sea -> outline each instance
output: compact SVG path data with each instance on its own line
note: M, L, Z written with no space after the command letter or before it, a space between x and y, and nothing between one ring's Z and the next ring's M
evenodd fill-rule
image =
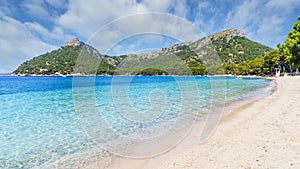
M106 151L126 156L151 156L151 153L158 153L157 149L142 155L128 150L120 151L125 144L115 144L118 139L127 140L125 145L129 145L133 150L138 138L142 140L164 138L167 133L176 127L176 132L180 130L180 126L188 126L194 120L212 114L221 112L214 112L229 104L249 99L271 90L272 81L262 78L241 78L221 76L109 76L83 77L52 77L48 76L30 77L0 76L0 168L32 168L55 162L63 158L89 149L97 144Z

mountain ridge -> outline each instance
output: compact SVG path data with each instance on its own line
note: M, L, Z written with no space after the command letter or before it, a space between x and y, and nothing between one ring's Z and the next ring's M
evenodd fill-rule
M178 60L173 63L166 63L171 71L167 72L159 69L164 69L167 65L155 68L144 68L149 70L150 73L144 72L143 67L133 64L139 64L143 61L155 60L155 58L163 57L167 55L177 56L190 69L192 74L198 75L213 74L222 74L222 70L218 67L219 71L208 71L211 63L206 63L204 62L210 60L208 55L216 55L222 62L222 66L224 67L228 64L240 64L247 61L262 57L267 52L271 50L271 48L247 39L246 35L243 31L237 30L224 30L193 42L184 42L159 50L143 54L133 54L114 56L102 55L93 47L75 38L68 41L65 45L58 49L36 57L21 64L12 74L21 76L26 75L74 75L95 74L99 75L116 74L122 74L116 71L121 62L132 59L132 63L126 63L129 67L122 69L123 73L128 75L135 74L149 75L162 74L190 74L185 72L171 70L171 64L178 64ZM99 65L96 72L76 72L75 67L78 55L82 53L86 54L86 58L94 58L99 59ZM225 70L223 73L232 73ZM149 67L149 65L144 65L145 67ZM92 62L86 65L93 64Z

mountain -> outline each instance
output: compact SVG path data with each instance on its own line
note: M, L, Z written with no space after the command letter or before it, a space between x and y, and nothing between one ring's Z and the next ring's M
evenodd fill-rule
M264 74L262 58L265 54L272 49L268 47L248 39L247 38L245 33L239 30L225 30L193 42L186 42L173 45L173 46L149 53L144 54L134 55L122 61L119 69L114 73L119 74L128 74L129 71L132 74L152 75L159 74L174 74L181 75L192 74L196 75L215 74L236 74L240 75L253 74Z
M118 56L112 56L102 55L94 48L76 39L71 39L61 48L34 58L25 62L16 69L13 73L17 75L58 75L85 74L124 74L128 75L135 74L149 75L162 74L195 74L197 75L227 73L240 74L253 74L253 71L240 71L240 69L248 69L243 67L239 67L239 65L249 65L249 62L258 58L262 58L271 48L247 39L246 34L239 30L225 30L193 42L186 42L178 44L152 52L143 54L134 54ZM81 64L74 65L79 59ZM98 67L93 67L96 63L100 63ZM89 71L87 67L91 67Z
M13 73L17 75L69 75L75 72L74 68L79 55L80 56L84 55L87 57L91 57L98 58L101 62L101 68L99 69L99 73L104 73L110 68L114 67L119 63L118 59L109 57L110 56L104 56L99 53L95 48L82 42L75 38L69 41L62 47L58 49L39 56L25 62L20 65ZM90 73L95 73L94 71Z
M272 49L259 43L252 41L248 39L247 38L245 33L239 30L226 30L215 34L208 37L211 41L216 50L217 50L218 54L224 63L232 63L239 64L243 62L248 60L252 60L258 57L263 57L268 51L272 50Z

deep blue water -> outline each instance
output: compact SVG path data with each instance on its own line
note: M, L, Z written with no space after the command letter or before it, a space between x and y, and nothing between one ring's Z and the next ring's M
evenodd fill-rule
M141 76L131 77L127 76L113 77L77 77L73 80L73 77L18 77L2 76L0 82L0 168L29 168L56 160L66 155L75 153L88 148L95 144L88 136L81 120L92 110L98 111L103 123L110 126L115 132L124 135L129 134L143 128L150 128L159 124L169 122L186 113L201 111L205 112L209 106L241 99L254 94L259 89L269 86L271 81L258 78L249 78L237 79L233 77L213 77L167 76ZM113 139L117 136L103 130L103 141Z

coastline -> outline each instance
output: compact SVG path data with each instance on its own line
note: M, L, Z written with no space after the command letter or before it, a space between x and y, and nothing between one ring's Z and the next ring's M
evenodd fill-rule
M198 132L203 130L206 118L201 117L195 121L195 125L190 133L187 138L185 138L183 142L175 148L164 154L160 156L155 157L151 159L145 158L147 159L131 159L121 158L108 153L104 156L102 153L98 153L102 151L96 146L89 150L75 154L71 156L67 156L53 163L49 163L42 166L44 168L54 168L52 167L65 168L73 167L82 168L118 168L122 168L123 166L127 166L123 168L141 168L147 163L151 166L154 161L161 161L157 163L160 163L168 159L177 154L179 154L187 149L192 148L199 144L199 137L201 133ZM260 89L252 96L232 102L226 103L226 108L225 113L219 121L223 121L225 117L231 116L231 110L239 109L241 104L244 106L252 103L267 96L264 94L266 93L260 94L261 90L271 91L275 87L271 85L267 88Z
M189 169L210 168L300 168L300 126L299 122L300 118L300 106L297 102L300 98L300 77L281 77L274 80L276 82L276 86L270 95L233 108L230 106L226 108L217 128L211 137L204 142L199 142L199 129L203 128L203 123L197 122L191 132L179 146L164 154L156 157L144 159L129 159L111 155L105 158L89 157L77 167L80 168L129 169L150 169L154 168L161 169L180 169L185 168ZM106 161L101 163L100 161Z
M113 156L113 155L106 152L105 153L104 151L105 155L102 154L103 151L98 149L97 147L92 147L91 149L81 150L83 151L78 151L78 154L74 153L75 154L71 154L61 157L59 160L55 161L50 161L44 165L38 166L35 167L39 168L98 168L105 164L105 168L110 168L107 166L112 166L116 164L122 164L124 160L125 161L134 164L136 164L136 160L131 161L129 160ZM191 138L191 137L186 139L183 143L189 142L187 143L189 144L188 148L194 147L197 143L197 138ZM187 148L180 146L182 145L177 145L180 149L180 151L179 150L174 153L173 150L165 154L179 154ZM234 100L233 100L229 102L226 102L226 106L234 106L233 104L238 103ZM194 127L197 129L201 130L201 120L203 119L199 119L199 121L197 121L197 125L199 123L198 127ZM198 137L199 133L199 131L195 131L195 133L190 135L192 135L192 137ZM50 164L51 167L45 167L49 165ZM250 101L247 99L245 99L245 101ZM56 163L55 166L52 162ZM227 108L231 110L231 108L227 107ZM150 159L144 159L147 161ZM240 102L241 99L237 101ZM159 157L154 157L157 158ZM140 161L142 160L137 160ZM81 167L76 167L79 166ZM93 166L95 167L90 167Z
M60 74L49 74L51 75L43 74L7 74L3 75L0 75L1 78L1 76L20 77L101 77L105 76L109 77L118 76L163 76L185 76L204 77L226 77L245 78L260 78L269 79L273 79L273 77L264 76L252 75L240 75L224 74L220 74L202 75L180 75L176 74L172 75L173 74L157 75L140 75L120 74L112 75L106 74L108 75L102 74L97 75L95 74L85 74L87 75L81 74L68 74L64 75Z

